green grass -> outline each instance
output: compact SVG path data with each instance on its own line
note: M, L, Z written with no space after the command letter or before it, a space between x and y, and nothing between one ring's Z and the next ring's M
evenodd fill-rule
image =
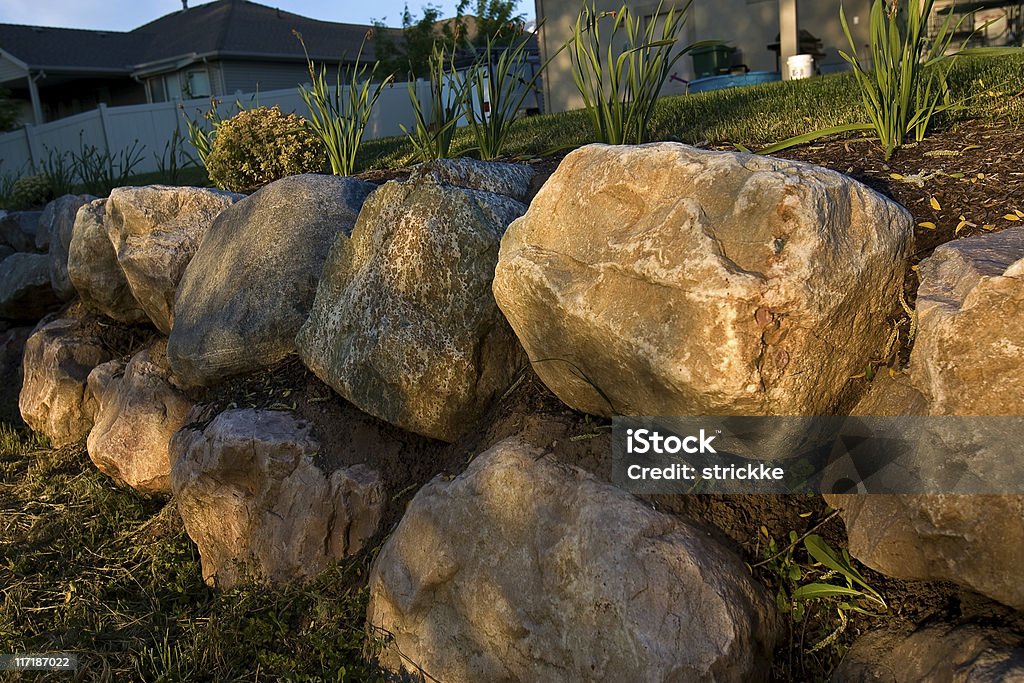
M653 139L678 141L694 144L738 144L754 148L815 130L866 120L852 73L839 73L800 81L782 82L664 98L659 101L652 121ZM938 122L941 128L972 119L1003 122L1019 126L1024 120L1024 56L1006 57L973 57L960 59L949 77L955 96L965 98L965 107L943 115ZM588 117L582 110L520 119L515 122L506 150L510 156L521 158L536 157L594 142ZM360 169L378 169L408 165L416 162L413 147L407 139L397 137L365 141L360 152ZM474 144L469 131L461 128L454 139L453 154L465 154Z
M202 583L198 553L184 531L173 503L117 488L93 467L81 445L54 450L25 433L0 424L0 653L75 652L81 661L80 680L149 681L217 680L364 681L377 677L362 656L367 645L363 625L367 597L364 579L373 553L328 570L308 585L291 585L274 589L252 585L218 593ZM38 680L32 673L24 680Z

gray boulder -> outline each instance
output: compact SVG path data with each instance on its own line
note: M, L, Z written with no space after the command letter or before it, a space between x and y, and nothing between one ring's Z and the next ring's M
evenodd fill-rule
M823 415L833 408L846 382L886 345L888 315L901 287L912 244L912 219L902 207L842 174L803 163L764 156L700 150L673 142L634 146L589 145L569 154L535 197L527 214L512 224L504 236L494 281L494 295L545 384L568 405L589 413L605 415Z
M434 438L454 441L486 411L492 399L506 389L523 364L523 356L490 291L500 238L509 222L526 210L523 204L502 195L444 185L422 179L402 183L393 181L381 186L366 200L350 239L337 239L328 257L310 315L297 336L296 345L305 364L332 388L363 410L401 428Z
M45 241L49 250L51 283L54 291L62 300L67 301L75 296L76 291L68 275L68 266L69 250L73 235L77 213L82 206L97 198L90 195L65 195L52 201L45 207L39 220L39 227L37 237L37 246L40 241L39 236L45 233L49 236Z
M380 658L384 667L396 672L412 662L433 678L451 683L483 681L767 681L778 628L775 609L762 587L753 581L741 560L695 525L654 511L622 490L600 482L577 468L560 464L513 438L476 457L464 473L453 480L437 477L416 494L400 524L382 548L371 572L368 618L372 631L392 635Z
M110 360L111 356L105 345L78 318L60 318L48 322L35 330L26 343L23 364L23 383L19 398L20 413L25 423L35 431L46 436L55 447L73 443L86 436L91 428L96 409L96 401L87 390L87 377L95 367Z
M121 268L136 301L157 328L166 335L172 328L174 298L180 279L203 237L217 216L230 205L241 199L243 195L192 187L145 186L115 188L108 198L104 223Z
M312 174L294 176L274 182L222 212L216 219L182 277L175 304L175 322L168 341L168 357L176 375L188 385L208 384L230 375L239 374L270 366L295 350L295 335L308 316L327 254L336 239L348 239L365 198L375 186L357 179Z
M418 181L427 180L434 183L490 192L507 196L524 203L530 191L530 182L534 174L530 165L482 161L468 158L440 159L416 165L409 180Z
M77 213L68 258L68 273L70 281L78 292L83 302L116 320L128 323L148 322L148 318L135 300L116 255L105 225L107 199L98 199L82 207Z
M89 390L98 401L98 409L87 442L89 456L98 469L118 482L145 493L170 493L170 463L169 446L171 438L183 425L193 404L173 386L166 360L166 342L159 341L136 354L126 365L118 361L111 361L93 369L88 378Z
M1007 683L1024 681L1024 639L1020 634L981 625L966 625L958 626L942 624L923 628L910 634L881 630L867 632L854 643L832 676L832 683L918 683L922 681L949 683Z
M247 409L222 412L205 429L186 427L172 438L172 487L187 532L200 550L203 578L208 583L225 589L249 577L272 583L312 577L330 564L358 552L377 531L386 499L379 474L362 465L325 470L316 462L319 448L308 423L295 419L290 413Z
M0 262L0 317L15 320L39 320L48 311L60 302L51 285L48 255L18 252Z
M19 252L33 252L38 251L36 244L36 237L39 231L39 222L42 211L13 211L0 214L0 242L9 246Z

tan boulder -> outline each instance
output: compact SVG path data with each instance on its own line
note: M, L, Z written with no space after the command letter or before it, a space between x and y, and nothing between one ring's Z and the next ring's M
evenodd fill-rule
M948 683L1008 683L1024 681L1024 644L1019 635L1010 630L976 624L955 625L939 624L925 627L909 634L883 630L872 630L859 637L844 657L831 678L832 683L918 683L925 681Z
M921 262L918 272L921 279L917 300L917 333L911 357L910 372L915 384L929 400L931 415L1024 415L1024 226L982 236L953 241L938 247L931 257Z
M325 470L318 463L319 444L312 435L310 425L285 412L246 409L224 411L204 428L185 427L174 436L171 447L172 466L171 483L186 530L201 552L203 579L224 589L248 578L272 582L312 577L332 563L359 552L378 529L385 501L384 488L378 473L362 465Z
M164 334L170 333L173 321L174 298L180 279L203 237L217 216L226 208L244 196L236 194L195 187L156 186L114 188L107 200L105 222L109 238L114 247L117 259L135 299L156 327Z
M886 343L888 315L899 292L912 242L912 219L902 207L842 174L795 161L744 154L700 150L673 142L638 146L589 145L569 154L535 197L527 214L512 224L504 236L494 282L494 295L531 359L540 378L567 404L588 413L644 415L827 415L849 377L859 372Z
M464 473L453 480L437 477L417 493L396 530L382 548L371 573L368 618L372 631L392 635L380 661L391 671L420 666L432 679L455 683L483 681L767 681L777 632L775 609L762 587L754 582L741 560L694 524L656 512L622 490L598 481L580 469L559 463L513 438L476 457Z
M1024 565L1024 496L935 494L927 495L828 495L824 497L830 505L839 509L846 525L851 555L868 566L884 574L901 579L954 582L1018 609L1024 609L1024 585L1021 581L1021 569Z
M68 277L84 302L108 316L122 322L135 323L149 320L134 298L109 237L105 224L107 199L99 199L82 206L76 215L73 232L68 251Z
M103 364L91 372L88 379L89 388L98 401L98 410L87 440L88 454L97 468L118 482L145 493L170 493L170 466L169 445L171 437L181 428L192 405L172 384L166 358L166 342L161 340L136 354L126 366L118 361Z
M23 363L23 383L19 398L19 407L23 419L33 430L46 436L56 448L74 442L86 436L91 428L97 405L95 400L87 390L87 377L95 367L111 359L111 355L100 339L86 330L81 320L73 318L58 318L38 327L26 342Z

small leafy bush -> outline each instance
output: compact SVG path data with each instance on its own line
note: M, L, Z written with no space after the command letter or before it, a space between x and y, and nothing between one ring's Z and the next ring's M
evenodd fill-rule
M259 107L241 112L220 124L206 160L210 180L219 188L239 192L252 191L266 184L291 175L320 171L325 167L326 159L321 141L309 130L306 120L294 114L285 114L276 106L271 108Z
M44 173L33 175L23 176L13 183L8 200L9 208L16 210L21 210L43 205L53 198L53 188L49 177Z

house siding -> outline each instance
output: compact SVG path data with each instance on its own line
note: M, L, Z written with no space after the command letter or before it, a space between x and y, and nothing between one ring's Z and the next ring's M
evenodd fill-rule
M306 65L299 63L280 63L248 61L225 61L220 64L223 71L223 81L226 94L241 92L267 91L298 87L302 83L308 83L310 79Z
M738 61L754 71L773 71L777 70L776 53L766 47L775 42L779 29L777 0L694 0L691 5L681 41L683 45L702 40L721 40L739 50ZM816 62L823 72L843 68L845 64L838 53L839 49L849 51L849 46L839 22L840 0L798 0L799 26L822 41L825 55ZM581 3L575 0L536 0L537 20L544 19L540 37L541 50L545 59L554 54L570 37ZM546 100L552 112L582 107L582 100L574 85L569 51L562 51L551 62L545 74L544 85ZM844 5L858 47L867 44L868 14L871 0L845 0ZM675 77L662 94L674 94L684 89L683 81L691 80L694 76L691 57L685 56L676 63ZM629 2L635 14L654 15L658 2ZM618 10L622 0L596 0L598 12ZM682 6L682 2L664 2L663 12L673 5ZM610 22L601 27L610 31Z

